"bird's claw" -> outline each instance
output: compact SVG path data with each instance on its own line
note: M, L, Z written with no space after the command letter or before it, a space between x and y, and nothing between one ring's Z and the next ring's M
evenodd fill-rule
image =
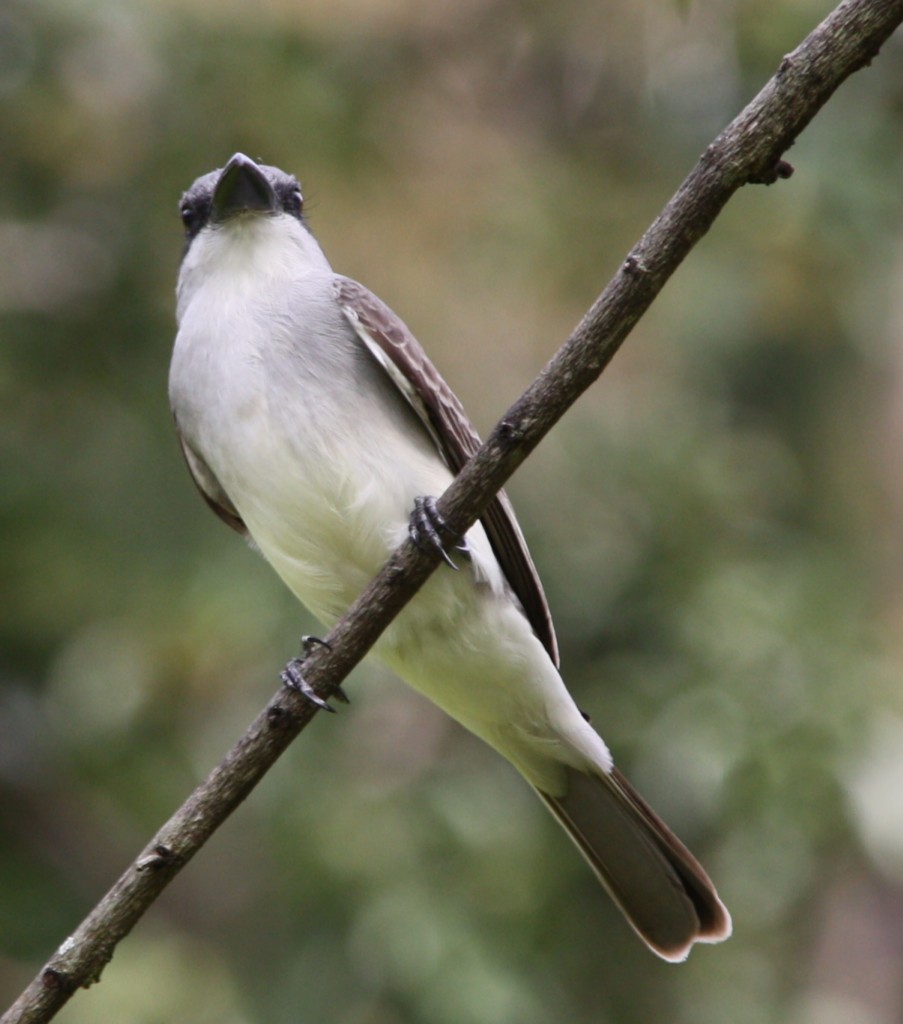
M320 646L324 647L328 650L332 650L331 644L327 641L319 637L313 635L303 634L300 639L300 646L302 659L308 657L316 647Z
M295 691L316 707L331 713L335 713L335 709L329 705L327 701L320 697L304 678L303 667L305 661L315 647L322 646L331 650L331 645L326 641L318 637L309 635L303 635L300 642L301 652L301 657L290 660L280 675L281 680L285 686ZM337 687L333 694L342 703L351 703L341 687Z
M459 568L447 552L440 533L449 533L445 520L438 509L436 499L430 496L415 497L414 508L409 519L409 537L420 549L437 553L448 566L456 572ZM466 543L462 543L457 549L466 552Z
M298 693L310 703L318 708L331 713L335 713L335 709L316 693L314 689L308 684L303 675L304 658L295 658L288 662L279 676L284 685Z

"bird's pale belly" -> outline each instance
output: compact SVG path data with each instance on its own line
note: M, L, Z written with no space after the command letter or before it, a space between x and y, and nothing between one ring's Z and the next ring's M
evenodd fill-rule
M295 594L323 623L330 624L343 614L407 534L409 516L417 494L442 492L452 476L434 462L419 468L408 451L392 463L393 474L385 474L385 452L376 452L367 438L353 445L323 444L322 436L307 443L293 438L280 444L271 429L266 453L258 447L245 459L234 459L226 473L232 478L223 482L260 551Z

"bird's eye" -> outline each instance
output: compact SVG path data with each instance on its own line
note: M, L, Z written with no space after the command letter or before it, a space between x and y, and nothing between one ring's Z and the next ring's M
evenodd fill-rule
M180 215L187 234L190 236L195 233L199 224L199 212L195 206L189 203L183 203L180 208Z
M303 208L303 198L301 188L296 185L289 194L285 202L285 211L297 217L301 215Z

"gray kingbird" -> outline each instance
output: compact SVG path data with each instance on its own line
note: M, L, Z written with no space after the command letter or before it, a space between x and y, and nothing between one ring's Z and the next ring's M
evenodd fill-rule
M367 288L334 272L307 225L299 182L291 175L236 153L223 168L198 178L180 200L187 241L177 284L177 330L168 389L182 449L194 480L212 510L256 547L302 603L327 627L340 617L413 527L423 536L441 528L429 497L441 494L480 442L460 403L402 321ZM500 492L454 554L461 572L440 567L379 639L373 652L398 675L499 752L526 778L574 842L634 929L653 951L668 961L683 961L694 942L719 942L731 933L730 917L701 865L615 768L607 746L576 707L559 674L555 633L541 584L508 500Z

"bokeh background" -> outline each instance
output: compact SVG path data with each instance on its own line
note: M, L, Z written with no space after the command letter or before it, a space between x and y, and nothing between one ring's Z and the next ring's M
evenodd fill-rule
M903 44L899 36L837 95L792 150L793 179L738 195L603 376L510 484L558 622L566 679L638 786L705 862L735 916L735 938L675 968L656 961L636 941L552 820L508 766L377 666L364 665L348 686L353 705L315 724L119 948L100 985L74 997L59 1021L209 1024L506 1024L674 1022L678 1024L892 1024L903 1016ZM832 5L808 0L566 0L519 4L513 0L172 0L2 0L0 21L0 1007L9 1002L270 696L302 630L316 629L266 566L203 507L180 460L166 401L174 284L182 243L176 202L191 180L241 150L301 176L313 227L337 269L367 283L404 316L485 432L556 349L704 148Z

